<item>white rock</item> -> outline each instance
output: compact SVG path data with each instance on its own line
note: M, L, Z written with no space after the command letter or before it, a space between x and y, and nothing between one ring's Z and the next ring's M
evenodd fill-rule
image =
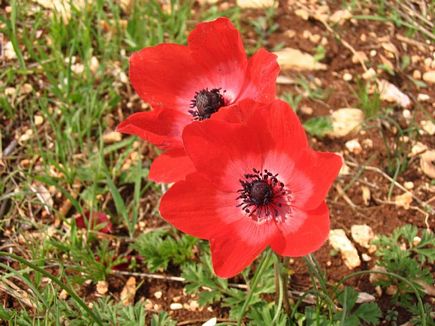
M154 293L154 297L157 299L160 299L162 296L162 291L157 291Z
M94 74L97 72L97 71L99 67L99 63L98 59L94 56L92 56L90 63L90 69L93 75Z
M360 109L352 108L342 108L333 112L331 116L332 124L332 131L328 133L329 136L337 138L346 136L352 134L356 134L360 130L362 122L364 121L364 113Z
M374 273L370 273L369 276L369 282L372 284L382 281L387 279L387 276L383 274L374 272L387 272L385 268L384 267L375 265L371 270Z
M360 61L366 62L364 61L368 61L368 58L365 52L361 51L357 51L353 54L352 58L352 62L356 64L362 62Z
M17 58L15 51L11 42L9 40L4 46L4 50L3 48L5 58L8 60L12 60Z
M432 136L435 134L435 124L430 120L422 120L420 123L421 126L424 131L428 134Z
M343 80L346 81L351 81L353 77L350 73L345 73L343 76Z
M304 105L304 106L301 107L300 111L304 114L308 115L312 115L314 111L313 108L309 107Z
M334 24L337 24L342 25L348 20L352 18L352 15L350 11L346 9L342 10L338 10L332 14L329 18L329 21Z
M430 71L426 72L423 75L423 79L426 83L427 82L431 84L434 84L435 82L435 70Z
M417 100L420 102L424 102L429 100L430 98L430 96L426 94L420 93L419 93L417 97Z
M83 64L79 63L77 63L71 66L71 71L76 74L78 74L78 75L83 73L84 72L84 68L85 68Z
M385 80L381 80L378 84L380 95L381 100L383 100L394 103L404 108L408 108L411 104L411 100L410 99L407 95L402 92L394 85Z
M362 198L365 206L368 206L371 198L371 194L370 190L367 186L363 186L361 187L362 193Z
M287 77L288 76L279 75L276 80L276 83L279 84L286 85L290 85L295 84L295 83L294 79Z
M312 55L303 52L297 49L291 48L285 48L274 53L277 57L278 64L280 65L281 69L286 70L286 69L291 70L301 71L306 70L325 70L328 68L325 64L317 62Z
M106 281L98 281L96 286L96 290L98 294L103 295L107 293L108 291L108 282Z
M351 140L350 140L345 143L345 147L352 153L357 155L361 153L362 151L362 147L359 142L358 139L353 139Z
M367 262L372 260L372 259L368 254L364 253L362 253L361 257L363 261Z
M332 247L340 252L345 264L349 269L353 269L361 265L361 261L359 257L356 249L352 243L346 235L344 230L340 229L335 229L330 231L329 236L329 241Z
M180 303L171 303L170 305L170 309L173 310L178 310L183 309L183 305Z
M34 118L34 122L35 126L38 126L42 124L44 120L42 116L38 115L35 115Z
M419 80L421 80L422 76L421 72L418 70L414 70L413 73L413 75L412 75L414 79Z
M377 299L374 296L368 293L364 292L359 292L358 295L356 302L357 303L361 304L362 303L367 303L375 301Z
M414 187L414 183L411 181L408 181L404 182L404 187L408 190L412 190Z
M369 69L365 72L362 74L362 78L365 80L374 79L372 78L376 77L376 71L372 68Z
M429 148L426 145L421 143L422 142L418 142L412 147L411 152L408 156L411 157L419 155L426 151Z
M421 155L420 165L423 172L428 176L433 179L435 179L435 150L430 150Z
M203 324L201 325L204 326L215 326L217 323L217 319L218 318L214 317L210 319Z
M238 7L243 8L261 8L276 7L278 4L278 2L274 0L237 0L236 2Z
M373 240L374 236L374 232L372 230L370 226L363 224L365 225L352 225L351 230L351 235L353 240L360 245L365 248L369 248L370 244L370 241Z
M370 54L371 57L375 57L377 55L377 51L373 49L374 50L371 50L369 54Z
M298 9L294 11L295 15L303 19L304 20L308 20L309 16L310 17L309 13L306 10L302 9Z
M121 141L122 137L122 134L118 132L114 131L110 131L112 132L105 133L103 136L103 142L107 144L109 144Z
M395 198L395 203L397 206L405 208L407 210L408 210L412 202L413 198L412 199L412 194L408 192L406 192L401 195L397 195Z

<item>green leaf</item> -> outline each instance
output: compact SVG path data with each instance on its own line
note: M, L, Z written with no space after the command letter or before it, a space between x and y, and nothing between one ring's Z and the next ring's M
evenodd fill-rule
M381 311L377 304L373 302L369 303L361 304L356 310L354 314L355 315L360 319L370 324L374 325L378 324L382 315Z
M310 119L306 121L303 125L306 131L310 134L314 136L322 137L326 135L328 132L332 131L332 122L330 116L321 116L317 117L311 118Z

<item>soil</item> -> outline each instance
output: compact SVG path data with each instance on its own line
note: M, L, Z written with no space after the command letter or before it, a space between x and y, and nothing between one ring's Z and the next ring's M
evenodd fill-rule
M435 226L434 216L425 217L422 213L414 209L405 209L394 204L394 196L404 193L394 186L390 199L387 197L392 183L378 172L364 171L358 179L354 181L355 171L364 164L376 167L385 172L387 158L384 140L385 134L389 144L397 144L399 138L392 128L386 128L383 136L375 120L365 125L365 131L356 136L336 139L324 138L311 138L311 144L316 150L341 152L346 160L357 163L357 167L351 167L352 174L340 176L337 182L344 190L349 185L345 195L355 206L351 206L335 188L331 189L327 200L330 211L332 229L341 228L349 235L351 226L357 224L368 224L376 234L389 234L396 228L405 224L413 224L422 229ZM314 110L312 114L299 114L303 122L312 117L327 115L337 108L358 107L358 98L354 94L357 79L365 72L361 66L352 62L352 53L319 22L314 19L305 20L294 13L294 8L281 1L275 20L280 28L267 39L267 48L271 49L280 44L314 54L316 50L317 45L303 37L303 30L326 37L327 42L324 46L326 55L322 62L328 65L328 70L304 72L303 75L311 81L319 79L324 88L329 88L329 95L324 101L317 101L304 98L298 107L308 106ZM218 305L207 308L199 308L194 311L186 309L171 310L171 303L176 302L186 304L198 298L187 295L183 292L183 283L169 280L159 280L137 277L136 281L140 285L136 292L135 302L149 300L156 311L166 311L181 324L198 325L213 317L228 318L228 311ZM378 53L386 55L379 40L387 37L399 50L399 57L408 56L419 56L424 59L430 55L429 51L423 53L420 48L399 41L395 36L399 34L404 35L405 31L385 23L373 21L347 21L336 32L357 51L364 51L370 59L370 64L374 67L382 63L379 55L370 58L369 52L375 49ZM398 176L397 182L403 185L405 181L412 181L414 185L413 193L423 202L433 199L435 189L426 187L431 181L421 171L418 159L410 159L406 171ZM331 247L327 243L314 255L326 272L330 283L335 283L350 273L339 255L331 255ZM382 77L395 84L416 103L417 95L420 91L409 77L415 69L425 71L423 60L412 64L404 71L399 70L395 76L384 73ZM289 286L293 290L302 291L312 287L304 259L292 259L289 266L293 272ZM243 35L246 44L254 43L257 37L250 21L265 14L263 10L243 10L241 16ZM356 155L344 150L346 141L355 137L361 142L365 139L372 139L373 146ZM126 275L113 275L108 279L110 295L118 301L122 290L128 278ZM374 287L368 282L368 276L361 276L348 280L349 284L364 292L374 293ZM116 120L122 120L131 113L141 110L141 103L139 99L133 101L134 105L127 108L125 99ZM153 228L167 225L151 211L143 212L146 222L145 228ZM150 189L144 197L140 207L156 207L159 196ZM158 155L155 148L147 145L141 147L141 153L149 162ZM95 285L84 285L80 292L90 301L96 298ZM426 134L417 136L417 140L431 148L435 148L435 137ZM0 293L0 299L5 307L14 307L18 305L6 293ZM299 91L295 85L279 85L278 90L279 95L289 92L295 93ZM377 300L384 312L391 308L389 297L385 294ZM371 199L368 206L364 204L361 186L369 186L371 193ZM375 263L372 259L353 271L367 270L373 267ZM281 75L296 79L300 73L282 70ZM392 106L399 123L403 120L401 108ZM409 315L404 311L400 311L399 324L408 321ZM431 99L435 98L435 88L426 88L425 92ZM133 189L121 189L122 197L130 197ZM350 74L355 78L350 82L344 81L342 77L345 72ZM434 117L434 106L424 104L425 110ZM127 232L122 229L114 229L114 235L126 236ZM410 152L413 143L402 142L406 153ZM119 243L120 255L129 247L124 243ZM339 8L331 0L328 4L332 12ZM424 113L416 114L417 123L426 117ZM291 39L286 33L291 29L297 32ZM357 246L359 253L368 253L367 249ZM425 45L425 40L417 34L416 39ZM108 202L108 210L114 209L113 202ZM161 298L156 298L155 292L162 292ZM221 5L230 6L225 1L219 1ZM137 271L146 272L146 268L142 267ZM362 35L366 35L366 39L362 42ZM412 206L418 206L414 201Z

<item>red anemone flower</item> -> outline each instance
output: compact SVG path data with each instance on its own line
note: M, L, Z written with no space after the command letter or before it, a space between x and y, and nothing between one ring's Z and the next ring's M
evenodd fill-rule
M279 100L267 105L259 105L248 100L238 103L235 111L242 118L240 124L213 119L199 123L193 123L185 128L183 135L185 148L196 169L183 180L175 183L162 197L160 208L161 216L181 231L210 241L213 265L216 274L221 277L231 277L242 271L268 246L282 256L303 256L320 248L327 238L329 230L329 213L325 200L328 190L338 173L342 164L341 157L333 153L317 152L309 147L305 133L296 115L287 104Z
M130 77L132 85L141 98L152 106L152 111L136 113L130 116L118 126L117 130L124 133L136 135L162 148L165 152L154 161L150 170L150 179L159 182L173 182L184 178L186 171L194 171L190 160L186 157L181 136L184 127L196 120L204 120L209 118L220 109L247 98L266 104L271 102L275 98L276 88L275 84L279 69L275 55L263 49L258 50L248 61L243 45L240 34L227 18L220 18L213 21L198 24L188 37L188 45L164 44L146 48L133 54L130 59Z

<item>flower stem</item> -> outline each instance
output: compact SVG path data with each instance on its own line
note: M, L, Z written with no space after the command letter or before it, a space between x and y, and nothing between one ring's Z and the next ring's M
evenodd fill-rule
M290 308L290 301L288 287L289 282L288 271L288 267L290 258L288 257L284 257L283 259L283 263L282 280L284 292L283 295L283 299L284 309L287 314L289 314L291 309Z
M256 271L249 285L249 289L246 300L245 301L243 305L237 322L237 326L240 326L242 322L245 312L250 302L254 292L257 284L260 278L260 275L262 275L265 268L268 264L269 261L271 257L271 251L270 249L265 252L265 253L262 258Z
M281 264L280 260L281 260L280 256L277 254L275 254L275 277L276 305L276 309L274 317L272 321L272 325L274 325L281 312L284 294L286 290L283 285L283 281Z

